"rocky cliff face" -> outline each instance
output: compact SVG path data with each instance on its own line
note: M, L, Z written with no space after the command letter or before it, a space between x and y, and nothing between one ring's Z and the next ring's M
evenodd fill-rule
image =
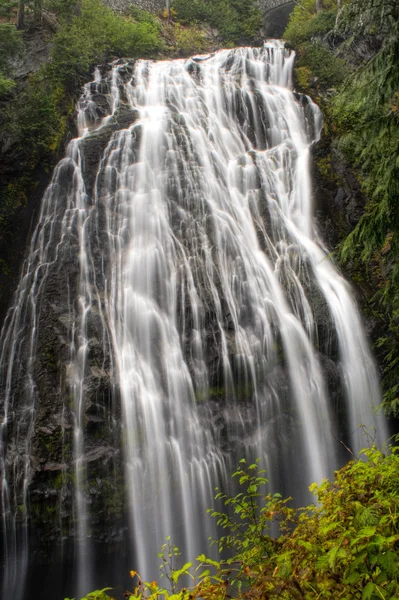
M375 350L383 378L383 387L388 411L395 415L398 389L395 363L398 350L397 326L396 281L393 266L397 256L395 219L391 219L398 179L398 173L386 170L387 156L398 156L397 120L394 98L399 79L397 64L398 48L397 41L398 5L390 0L379 0L375 2L352 2L344 5L338 15L334 11L312 15L305 27L298 12L287 33L298 49L297 89L305 89L323 108L325 123L322 139L312 148L314 193L319 227L332 252L354 284L371 339L375 344ZM352 74L344 81L337 76L346 69ZM392 206L382 218L378 211L384 206Z

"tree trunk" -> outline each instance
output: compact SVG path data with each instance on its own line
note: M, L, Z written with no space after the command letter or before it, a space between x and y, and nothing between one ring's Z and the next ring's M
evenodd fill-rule
M336 18L335 27L337 27L342 10L342 0L337 0L337 14Z
M17 29L23 29L24 25L25 11L25 0L19 0L18 3L18 7L17 20L16 25Z
M317 13L318 13L323 10L323 0L316 0L316 9Z
M42 0L35 0L34 3L34 22L36 27L40 26L42 23Z

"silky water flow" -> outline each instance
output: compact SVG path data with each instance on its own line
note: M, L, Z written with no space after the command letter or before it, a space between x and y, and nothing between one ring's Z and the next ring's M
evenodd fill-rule
M208 550L207 537L217 534L208 514L216 485L227 487L238 459L260 457L274 491L292 494L298 503L307 501L307 485L331 475L340 462L340 437L356 451L364 444L356 426L376 427L379 440L386 437L384 420L372 411L380 403L378 381L352 292L330 260L314 226L309 169L309 146L321 133L321 113L308 97L291 92L294 54L277 41L258 49L242 48L175 61L119 61L95 74L95 80L86 86L77 108L78 137L71 141L44 196L22 276L1 334L1 491L4 550L4 598L22 599L28 570L33 491L56 495L55 518L59 544L72 535L76 552L77 596L96 586L92 578L93 513L88 468L94 458L112 466L122 453L122 493L128 495L126 520L135 568L146 578L156 578L159 550L168 535L188 559ZM38 439L44 438L59 462L37 459ZM61 483L47 492L42 473L56 471ZM106 385L109 402L101 406L99 389ZM104 428L91 434L97 418Z

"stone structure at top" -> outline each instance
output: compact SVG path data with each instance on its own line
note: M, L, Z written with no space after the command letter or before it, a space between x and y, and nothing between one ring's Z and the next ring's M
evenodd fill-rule
M293 4L295 3L291 0L259 0L259 2L265 14L276 9L288 4Z
M295 5L294 0L259 0L264 16L264 29L265 37L274 38L281 38L287 25L289 16Z
M265 33L267 37L281 37L287 23L288 17L294 6L293 0L258 0L265 16ZM121 11L125 10L130 4L134 4L140 8L152 12L160 12L169 6L172 0L106 0L108 5L111 6L114 10Z

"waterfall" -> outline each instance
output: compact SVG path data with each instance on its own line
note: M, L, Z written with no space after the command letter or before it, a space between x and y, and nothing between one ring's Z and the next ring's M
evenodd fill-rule
M2 515L6 569L4 597L23 598L23 580L29 564L29 527L42 528L41 506L50 501L58 546L73 538L78 572L75 594L85 593L97 584L91 577L93 542L97 528L112 528L109 497L126 504L118 518L125 522L136 568L146 578L156 577L157 553L169 534L188 560L207 550L207 537L217 534L205 510L211 506L215 486L228 487L232 468L241 457L261 458L273 490L292 494L298 502L307 502L307 485L330 475L342 462L340 438L356 452L363 444L357 426L376 427L379 439L386 439L385 421L372 413L380 401L377 376L351 289L331 261L314 225L309 167L309 146L320 134L322 121L319 109L307 97L291 92L294 54L277 41L258 49L242 48L176 61L117 61L108 68L96 69L95 80L86 85L77 107L78 137L71 141L44 196L17 291L2 330L0 364L1 392L0 446ZM96 511L104 515L99 526Z

